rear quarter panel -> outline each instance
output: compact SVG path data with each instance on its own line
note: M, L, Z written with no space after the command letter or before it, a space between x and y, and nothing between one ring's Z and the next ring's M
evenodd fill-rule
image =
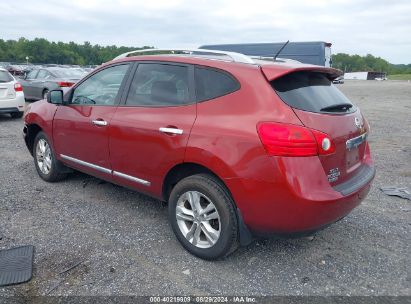
M257 123L263 121L271 121L292 123L302 125L291 109L278 98L258 67L238 65L226 70L238 79L241 85L240 90L218 98L198 103L197 108L197 118L193 127L187 147L185 161L200 164L208 168L225 181L237 205L242 211L251 207L249 203L250 197L244 195L244 190L234 186L240 184L230 182L230 180L246 179L261 181L262 185L275 179L276 174L271 162L262 145L257 132Z

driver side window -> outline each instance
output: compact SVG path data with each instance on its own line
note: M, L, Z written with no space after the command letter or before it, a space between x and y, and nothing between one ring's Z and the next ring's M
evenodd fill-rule
M129 67L129 64L123 64L107 68L93 75L78 86L73 92L71 104L86 105L114 105L115 103L118 92Z

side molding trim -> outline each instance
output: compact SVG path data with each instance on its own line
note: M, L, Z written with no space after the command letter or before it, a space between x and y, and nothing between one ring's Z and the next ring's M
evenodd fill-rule
M146 186L150 186L151 182L135 177L116 171L103 167L87 162L78 159L62 154L60 154L61 158L81 165L104 173L109 174L120 177L127 180L145 185Z

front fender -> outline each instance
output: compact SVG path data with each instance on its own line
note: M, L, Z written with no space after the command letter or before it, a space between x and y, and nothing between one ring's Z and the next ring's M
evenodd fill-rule
M36 125L44 132L45 132L48 137L52 142L53 138L53 119L57 109L56 105L48 103L44 100L40 100L31 104L29 110L25 113L24 121L26 126Z

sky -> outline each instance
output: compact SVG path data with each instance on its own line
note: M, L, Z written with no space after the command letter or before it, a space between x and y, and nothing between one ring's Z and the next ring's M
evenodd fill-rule
M177 47L186 48L195 48L205 44L301 41L324 41L332 43L332 52L365 55L369 53L383 58L392 63L411 64L411 0L256 0L250 1L236 0L168 0L164 1L116 0L0 0L0 39L17 39L21 37L32 39L37 37L57 41L82 43L87 40L93 44L125 46L153 46L161 48Z

